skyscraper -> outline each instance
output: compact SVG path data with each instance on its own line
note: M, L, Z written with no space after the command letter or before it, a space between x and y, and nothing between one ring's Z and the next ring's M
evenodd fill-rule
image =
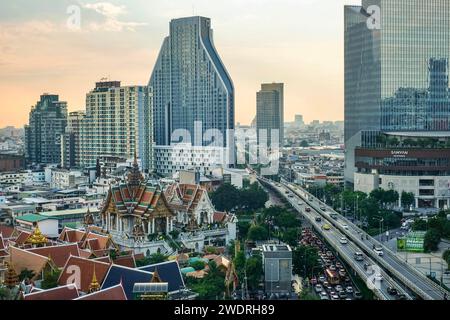
M85 116L85 112L81 111L77 111L75 112L70 112L68 117L67 126L64 133L61 137L61 166L66 168L81 167L81 138L82 124Z
M25 131L26 157L28 162L32 164L59 164L61 160L61 136L64 132L67 122L67 103L60 101L58 95L43 94L40 99L30 112L29 117L29 125L25 126Z
M171 134L178 129L185 129L190 133L192 145L209 145L210 141L194 141L194 122L198 121L202 123L202 133L209 129L218 129L223 136L222 146L226 146L226 139L227 129L234 129L235 116L234 111L234 87L231 79L214 46L210 19L198 16L171 20L170 25L170 34L164 41L148 85L153 88L154 106L154 128L156 145L165 146L171 145Z
M261 135L260 130L266 130L267 146L270 147L272 143L272 130L279 130L279 147L283 147L284 135L284 83L272 83L270 84L262 84L261 89L257 94L257 115L256 120L258 135L258 142L260 145Z
M81 160L82 166L95 166L97 159L106 156L117 156L127 158L133 158L135 151L142 162L144 170L152 170L153 153L152 149L153 143L151 91L147 86L121 86L120 81L105 81L96 83L95 88L86 95L86 115L83 120L81 137Z
M434 180L432 184L445 183L432 178L437 175L442 176L450 175L450 170L446 169L444 153L432 152L432 143L427 144L422 141L430 138L442 146L447 143L450 126L450 94L448 85L450 50L450 2L445 0L362 0L362 6L345 6L345 128L346 162L345 175L348 182L355 183L355 187L363 185L363 181L370 176L369 180L378 182L366 184L376 187L387 187L401 191L410 191L416 193L416 200L421 200L425 206L437 206L444 197L439 190L423 191L419 188L422 180ZM400 185L412 185L414 181L405 181L404 176L417 177L417 189L411 188L407 190L401 189ZM393 181L394 177L398 177L398 181Z

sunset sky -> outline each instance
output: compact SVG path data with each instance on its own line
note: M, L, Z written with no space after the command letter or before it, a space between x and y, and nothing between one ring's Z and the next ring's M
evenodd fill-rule
M303 114L307 122L317 119L324 120L343 120L343 4L359 4L361 0L112 0L108 1L80 0L14 0L0 2L0 128L8 125L23 126L28 120L28 113L41 94L45 92L59 94L61 100L68 102L69 111L84 110L85 94L103 77L121 81L125 85L143 85L147 84L164 37L168 35L169 21L174 18L196 15L212 18L215 45L234 82L236 94L236 121L248 125L255 115L256 103L256 94L262 82L285 82L285 121L292 121L295 114ZM81 14L81 24L79 29L67 24L71 15L66 12L71 5L79 6Z

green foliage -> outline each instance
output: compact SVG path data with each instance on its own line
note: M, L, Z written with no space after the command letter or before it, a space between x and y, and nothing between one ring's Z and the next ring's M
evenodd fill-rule
M42 289L49 289L54 288L58 286L58 281L61 271L57 270L58 271L52 271L54 270L45 272L43 281L42 281L41 285Z
M438 250L438 246L441 240L441 236L439 232L435 229L431 229L426 232L424 240L424 246L425 252L434 252Z
M314 274L320 273L320 267L318 250L313 247L300 245L293 252L293 270L295 274L299 275L304 278L310 277Z
M299 296L299 300L307 301L311 301L320 300L320 299L317 295L313 293L311 289L307 288L303 288Z
M263 273L262 260L261 256L251 256L247 261L246 265L247 283L250 290L256 290L260 287L259 286Z
M421 219L415 219L411 227L413 231L426 231L427 229L427 222L425 220Z
M300 147L306 148L310 146L309 145L308 141L304 140L302 140L300 144Z
M218 188L215 192L211 194L211 200L217 210L224 211L230 211L238 206L239 206L239 190L234 186L230 184L226 183Z
M253 227L252 225L248 231L247 239L254 241L258 241L267 240L269 236L268 234L268 230L266 228L259 225L254 225Z
M217 267L216 262L212 261L208 264L209 270L206 276L202 279L197 279L187 278L186 285L199 295L198 298L200 300L216 300L222 299L225 291L225 276Z
M269 199L267 192L256 183L252 183L248 188L241 191L239 196L240 200L240 205L242 209L249 211L254 211L261 208L264 208L265 204Z
M402 192L401 199L402 206L405 208L407 208L414 205L415 203L415 197L413 193Z
M31 280L35 275L35 274L32 270L24 269L20 272L19 276L19 280L22 281L25 279L27 279Z
M224 184L218 188L215 192L211 194L211 200L217 210L228 211L235 209L243 211L254 211L264 207L269 198L267 193L258 183L254 183L240 190L230 184Z
M448 266L447 265L447 269L450 269L450 250L446 250L443 254L442 258L443 256L443 258L446 262Z
M243 239L247 239L248 233L249 230L251 226L250 222L246 221L238 221L237 225L239 233L240 238Z
M147 257L146 257L140 260L136 260L136 266L139 267L155 264L167 261L168 257L160 253L155 253Z
M289 228L282 232L281 236L281 240L286 243L292 247L295 247L298 243L299 236L299 232L300 228Z
M205 262L198 260L200 261L196 261L190 264L190 267L194 268L197 271L199 271L204 269L206 264L205 263Z

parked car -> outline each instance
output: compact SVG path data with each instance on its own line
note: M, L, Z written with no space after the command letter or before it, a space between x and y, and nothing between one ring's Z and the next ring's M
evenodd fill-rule
M338 294L341 300L342 299L346 299L347 297L347 295L345 291L340 291Z
M353 294L354 290L353 291L353 287L349 286L346 288L346 293L349 294Z
M315 290L318 294L319 293L323 291L323 288L321 284L317 284L316 286L315 284Z

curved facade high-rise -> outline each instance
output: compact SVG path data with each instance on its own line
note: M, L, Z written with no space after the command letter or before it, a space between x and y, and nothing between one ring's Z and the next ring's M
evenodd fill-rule
M185 129L190 134L192 146L203 146L212 145L211 141L203 141L202 137L194 137L195 122L202 122L201 134L210 129L218 129L222 135L223 141L214 140L215 146L227 146L227 129L234 129L235 114L234 107L234 85L214 46L210 19L198 16L172 20L170 24L170 34L164 41L149 82L153 90L154 116L154 134L156 146L171 146L171 134L178 129Z

